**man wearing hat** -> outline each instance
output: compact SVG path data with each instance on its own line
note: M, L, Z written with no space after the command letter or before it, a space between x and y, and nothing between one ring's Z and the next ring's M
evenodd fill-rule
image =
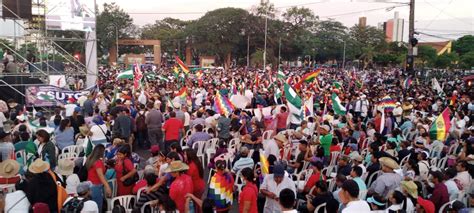
M88 199L90 199L91 189L92 183L89 181L84 181L86 182L82 182L77 185L76 190L78 196L72 197L70 197L64 202L63 209L70 210L74 209L74 210L82 212L99 212L98 206L97 206L96 202ZM82 209L77 209L76 205L85 199L87 200L83 202L83 206Z
M368 193L370 195L374 193L376 193L386 197L390 191L394 190L399 186L402 179L402 177L398 174L393 171L400 168L396 161L388 157L383 157L379 159L380 165L381 163L383 174L378 177L377 177L375 181L371 186Z
M280 206L278 202L278 196L282 190L287 188L292 190L296 195L296 188L294 183L285 173L285 169L283 165L278 164L273 167L273 174L266 175L261 186L260 187L260 191L266 198L264 209L264 212L281 212Z
M7 160L3 160L0 164L0 184L15 184L19 179L20 181L20 176L17 176L20 168L20 166L18 162L14 160L10 159L5 159Z
M330 153L330 147L332 143L332 140L333 136L330 132L330 127L327 125L321 125L318 130L320 134L319 140L318 138L316 142L316 143L321 145L324 150L324 163L326 166L328 159L329 161Z
M181 161L172 161L165 171L165 172L170 173L174 180L170 185L169 194L171 199L175 202L177 207L180 212L184 212L185 206L185 202L186 200L185 195L193 192L193 185L191 177L183 173L185 171L189 169L189 166Z
M366 173L367 171L367 170L363 163L363 157L356 152L355 153L354 155L350 155L350 158L353 164L352 166L359 166L362 170L362 174Z
M277 159L278 160L281 158L280 153L280 148L283 148L286 143L288 143L288 140L286 136L282 134L278 134L273 137L273 140L269 140L266 147L264 147L265 151L265 157L267 157L271 155L274 155Z

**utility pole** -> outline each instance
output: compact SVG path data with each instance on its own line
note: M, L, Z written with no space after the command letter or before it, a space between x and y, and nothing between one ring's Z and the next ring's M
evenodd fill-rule
M343 46L343 58L342 69L345 69L345 64L346 50L346 42L344 39Z
M281 35L279 39L279 43L278 58L278 63L277 67L279 68L280 67L281 53Z
M414 61L413 48L417 45L417 41L414 37L414 32L415 6L415 0L410 0L410 5L409 24L409 37L408 52L406 64L406 72L411 75L415 74L414 73Z
M249 40L249 35L247 35L247 70L249 67L250 62L249 64L250 61L249 58L249 42L250 38Z
M267 33L268 17L268 12L267 10L265 17L265 28L264 45L263 62L263 70L267 69L266 68L266 56L267 40Z

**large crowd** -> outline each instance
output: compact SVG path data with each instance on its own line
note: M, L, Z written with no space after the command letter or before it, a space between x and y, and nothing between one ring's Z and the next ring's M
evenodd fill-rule
M143 79L118 79L121 69L106 67L99 69L98 90L76 99L71 98L50 111L30 110L13 100L0 101L0 185L5 195L0 203L5 212L150 212L157 210L161 212L426 212L471 212L474 205L474 127L474 93L459 73L451 72L428 72L410 76L399 69L366 70L326 68L319 69L314 79L307 78L314 70L299 68L284 68L280 70L220 69L197 69L187 73L177 69L142 66L140 73ZM295 110L295 100L303 103Z

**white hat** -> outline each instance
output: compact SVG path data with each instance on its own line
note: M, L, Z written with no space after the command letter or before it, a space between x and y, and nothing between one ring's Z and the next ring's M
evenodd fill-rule
M80 180L77 174L73 174L69 176L68 176L66 180L66 192L69 194L77 194L77 186L80 182Z
M179 109L181 106L181 104L177 102L174 102L173 105L174 108Z

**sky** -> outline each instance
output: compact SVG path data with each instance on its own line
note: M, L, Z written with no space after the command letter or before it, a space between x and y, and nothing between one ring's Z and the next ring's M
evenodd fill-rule
M303 6L311 9L322 20L332 18L343 23L345 26L350 27L357 23L359 17L363 16L367 17L367 24L374 26L389 19L393 18L395 10L399 12L401 18L405 19L404 39L406 42L408 35L408 27L409 7L392 2L401 2L406 3L410 0L269 0L277 9L281 15L289 6ZM452 39L468 34L474 34L474 0L416 0L415 7L415 30L428 34L431 36L420 34L418 37L420 41L436 41ZM135 24L142 26L146 24L151 24L158 20L168 17L190 20L197 19L205 14L205 12L220 8L229 7L235 7L249 10L259 4L261 0L175 0L171 1L165 0L96 0L100 10L103 3L108 3L115 2L122 8L131 15ZM401 6L388 11L387 8L392 6ZM380 3L381 1L393 3Z

